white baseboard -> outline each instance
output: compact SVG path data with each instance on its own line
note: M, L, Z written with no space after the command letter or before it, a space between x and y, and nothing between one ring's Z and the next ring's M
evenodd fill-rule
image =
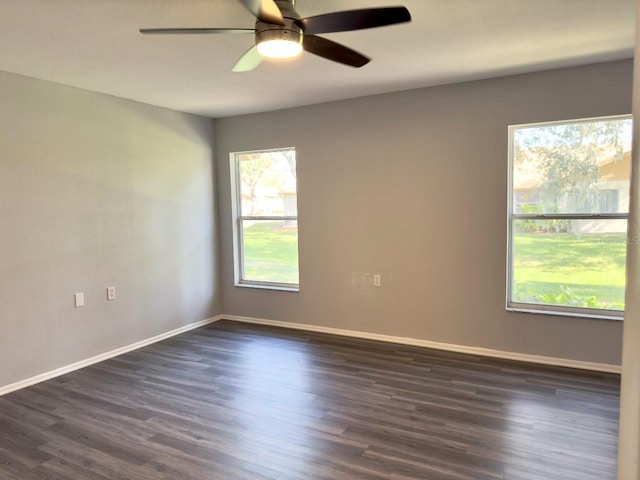
M483 348L436 342L425 340L356 331L312 325L302 324L232 315L221 315L223 319L247 323L271 326L331 334L364 339L381 341L405 345L416 346L461 353L547 365L594 371L621 374L621 367L617 365L597 363L575 360L519 353Z
M618 374L622 372L619 365L605 364L511 352L482 348L436 342L425 340L334 328L232 315L219 315L208 319L181 327L177 329L95 356L15 383L0 387L0 396L13 392L103 361L206 325L225 319L240 322L322 333L422 347L461 353L547 365Z
M168 332L107 352L42 374L14 383L0 387L0 396L28 387L33 385L74 371L103 361L146 346L189 331L209 324L220 320L227 317L218 314L218 316L190 324Z

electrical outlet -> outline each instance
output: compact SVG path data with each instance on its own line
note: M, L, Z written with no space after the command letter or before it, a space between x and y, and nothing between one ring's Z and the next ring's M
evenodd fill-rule
M375 287L381 287L381 275L379 274L374 274L373 277L373 283Z
M115 286L110 286L112 287L107 287L107 299L108 301L115 300L116 296L116 293Z

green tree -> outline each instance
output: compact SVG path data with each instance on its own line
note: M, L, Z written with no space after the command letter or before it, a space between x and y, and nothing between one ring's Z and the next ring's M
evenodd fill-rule
M241 180L247 187L250 198L248 215L256 215L256 188L266 173L270 168L272 164L271 159L264 155L259 154L255 154L246 159L243 159L240 163Z
M599 191L597 185L599 181L600 169L599 161L615 156L621 157L624 149L624 131L626 122L615 120L598 122L582 122L558 125L553 125L519 130L515 139L516 156L526 150L538 157L544 180L541 190L541 198L544 213L581 213L593 211L597 207Z

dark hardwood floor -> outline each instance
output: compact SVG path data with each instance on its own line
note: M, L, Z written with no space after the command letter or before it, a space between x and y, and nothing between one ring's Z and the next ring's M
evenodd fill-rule
M80 479L85 480L210 480L335 480L414 479L455 480L615 480L619 391L618 376L560 369L312 333L247 325L223 321L0 398L0 480Z

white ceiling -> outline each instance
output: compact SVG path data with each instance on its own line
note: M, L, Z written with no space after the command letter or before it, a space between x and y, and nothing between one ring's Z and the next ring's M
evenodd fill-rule
M412 12L412 23L374 29L324 35L373 58L371 63L357 70L306 53L294 61L266 62L250 73L231 73L235 61L253 44L253 35L142 36L137 32L139 27L230 27L253 28L255 18L236 0L0 0L0 70L16 73L183 111L214 117L264 111L398 90L633 57L635 0L298 0L295 6L302 17L342 10L403 4Z

